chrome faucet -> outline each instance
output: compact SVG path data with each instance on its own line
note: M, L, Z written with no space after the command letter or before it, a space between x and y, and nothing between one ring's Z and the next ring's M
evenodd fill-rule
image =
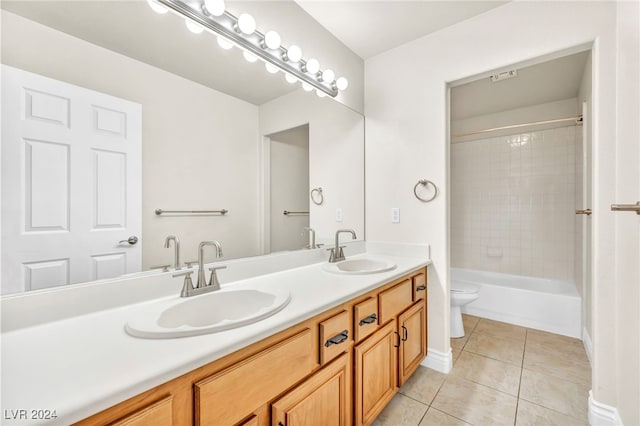
M222 249L218 241L204 241L199 244L198 266L199 264L198 279L195 288L190 277L194 270L188 270L179 273L173 274L173 277L185 276L183 287L180 296L183 297L188 297L206 293L220 289L220 284L216 272L217 270L226 268L226 266L214 267L209 268L211 274L209 283L207 283L204 273L203 251L205 246L216 246L216 258L223 257Z
M340 230L337 230L335 236L335 246L331 249L329 261L331 263L339 262L340 261L345 260L345 258L343 250L344 246L339 246L339 233L351 233L352 237L355 241L356 237L357 239L355 231L348 229L344 229Z
M302 235L304 235L304 231L308 231L309 243L306 247L306 248L313 249L319 248L318 247L315 242L315 230L309 227L305 227L304 226Z
M180 243L179 238L173 235L168 235L170 236L167 236L164 243L164 247L166 248L170 248L170 242L173 241L174 243L174 266L175 270L179 270L181 269L180 262Z

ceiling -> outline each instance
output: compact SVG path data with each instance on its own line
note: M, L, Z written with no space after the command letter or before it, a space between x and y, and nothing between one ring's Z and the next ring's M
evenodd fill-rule
M361 58L366 59L405 43L477 15L509 2L507 1L438 1L424 0L402 1L392 0L388 1L316 0L295 0L297 4Z
M530 106L548 103L577 97L590 50L521 68L511 67L495 70L495 73L516 69L517 77L504 80L494 83L487 77L451 88L451 120L457 120Z

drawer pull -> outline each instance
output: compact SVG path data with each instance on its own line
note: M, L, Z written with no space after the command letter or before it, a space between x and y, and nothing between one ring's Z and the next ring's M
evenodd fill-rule
M366 317L359 321L359 326L363 326L369 324L371 324L377 321L377 314L375 313L372 314Z
M398 341L397 345L394 345L395 349L396 348L400 347L401 338L400 334L396 331L393 332L397 335L398 339Z
M400 327L402 327L404 336L403 337L401 340L403 341L407 341L408 337L408 332L407 328L403 325Z
M345 342L348 338L348 330L344 330L344 331L327 340L324 344L325 348L335 344L339 344Z
M426 286L425 285L421 285L416 287L416 291L422 291L426 290Z

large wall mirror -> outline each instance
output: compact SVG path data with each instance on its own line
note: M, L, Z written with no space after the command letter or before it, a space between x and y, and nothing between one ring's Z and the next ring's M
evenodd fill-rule
M174 240L166 241L171 234L180 240L181 264L198 259L197 246L203 240L219 240L226 260L305 248L309 227L315 230L317 243L329 243L337 229L351 228L364 240L364 116L327 97L321 98L285 81L283 73L266 73L263 62L248 63L239 49L222 50L212 34L190 34L181 18L171 14L157 15L142 1L2 1L2 121L2 294L7 294L116 277L174 264ZM263 7L291 9L291 3L274 1ZM246 12L251 3L228 4ZM214 261L214 250L205 252L205 262Z

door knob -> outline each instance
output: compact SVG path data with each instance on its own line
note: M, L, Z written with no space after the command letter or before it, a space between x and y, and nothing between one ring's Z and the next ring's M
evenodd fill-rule
M636 212L637 215L640 215L640 201L639 201L634 204L612 204L611 206L611 210L614 211L632 211Z
M592 214L592 210L590 209L583 209L581 210L576 210L575 213L577 214L581 214L589 216Z
M127 243L131 245L135 245L138 241L138 237L134 236L130 236L128 239L119 241L119 244Z

